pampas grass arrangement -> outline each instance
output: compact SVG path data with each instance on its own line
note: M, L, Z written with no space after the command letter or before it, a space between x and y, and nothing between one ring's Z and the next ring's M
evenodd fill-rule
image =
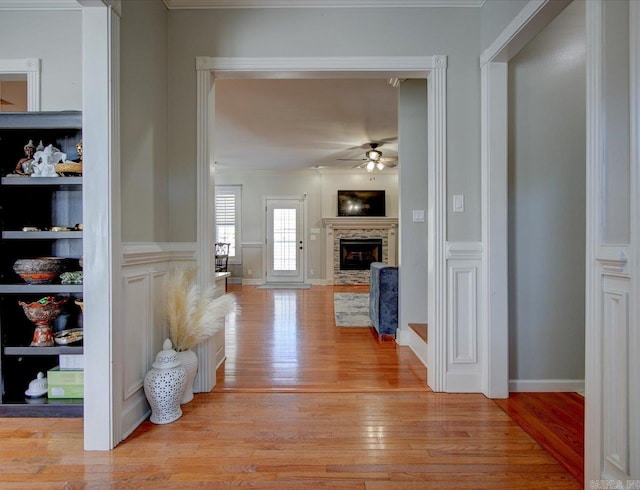
M167 317L169 325L169 335L175 350L179 352L192 349L223 328L226 314L236 310L234 294L226 294L214 299L215 286L210 286L201 294L200 288L195 281L195 269L188 270L177 268L169 272L166 283Z

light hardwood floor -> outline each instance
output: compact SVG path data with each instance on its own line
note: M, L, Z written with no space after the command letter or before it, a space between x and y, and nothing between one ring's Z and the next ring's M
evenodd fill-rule
M75 419L0 419L0 488L230 488L302 489L333 488L345 489L514 488L578 489L580 485L492 401L480 395L452 395L432 393L425 385L426 371L408 348L378 342L368 329L336 328L333 322L333 287L314 287L309 290L269 290L232 286L243 311L228 323L228 360L218 373L219 382L212 393L197 394L193 402L183 406L184 417L163 427L144 422L133 435L111 452L83 452L82 447L82 421Z

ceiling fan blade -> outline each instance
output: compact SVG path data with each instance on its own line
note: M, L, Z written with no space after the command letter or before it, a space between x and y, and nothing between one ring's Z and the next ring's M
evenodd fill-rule
M389 161L389 163L393 163L398 161L398 157L383 157L379 159L381 162L387 164Z
M339 158L335 160L342 161L359 161L357 162L368 161L365 159L351 159L343 158Z

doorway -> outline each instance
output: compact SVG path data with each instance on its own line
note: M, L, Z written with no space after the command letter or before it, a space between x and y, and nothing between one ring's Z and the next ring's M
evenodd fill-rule
M304 282L304 246L303 242L304 230L304 200L293 198L266 198L266 216L265 220L266 226L266 283L291 283L295 284Z
M447 57L438 55L421 57L347 57L323 58L311 57L289 58L228 58L200 57L196 59L197 79L197 183L197 261L203 273L199 275L199 281L203 287L207 285L214 224L213 209L214 163L211 157L214 153L215 79L223 78L231 79L246 78L281 78L285 76L295 78L423 78L428 79L428 130L427 139L432 150L428 155L428 204L427 215L431 217L427 223L430 246L426 257L429 271L427 292L424 299L430 304L428 322L433 328L428 346L430 363L428 374L428 385L435 391L445 391L447 360L446 310L447 304L446 269L447 265L446 238L447 207L446 196L446 142L447 126L446 113ZM204 376L215 381L215 371L210 368ZM208 368L203 360L202 370ZM426 260L421 254L418 260Z

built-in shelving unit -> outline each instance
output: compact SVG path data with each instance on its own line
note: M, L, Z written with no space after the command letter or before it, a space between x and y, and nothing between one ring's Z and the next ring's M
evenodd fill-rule
M26 284L13 270L13 263L19 258L50 256L66 257L74 265L82 256L82 231L76 226L82 222L82 176L32 177L11 175L19 159L24 156L23 146L31 139L36 146L42 141L44 146L52 144L67 154L69 160L77 159L76 144L81 138L82 114L78 111L15 113L0 113L0 230L0 416L49 416L54 417L83 416L83 399L68 399L28 398L24 393L39 371L46 372L59 364L59 355L83 355L82 343L46 347L35 347L30 345L35 325L28 320L18 302L31 302L51 295L70 296L66 309L54 323L54 330L82 327L82 312L73 300L83 298L83 285L54 283L50 284ZM52 227L65 227L65 231L52 231ZM34 228L39 231L24 231L25 228Z

